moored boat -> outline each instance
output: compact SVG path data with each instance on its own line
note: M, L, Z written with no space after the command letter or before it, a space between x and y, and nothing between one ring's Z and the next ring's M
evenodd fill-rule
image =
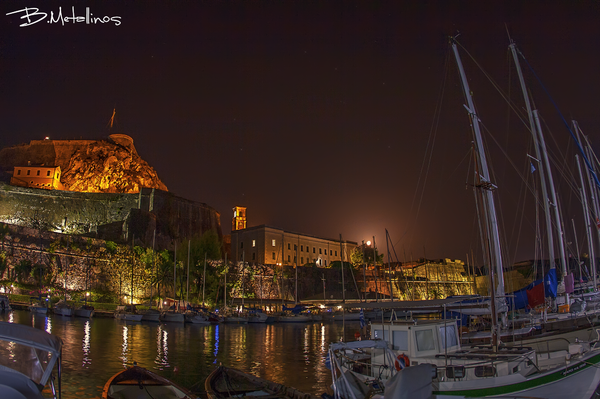
M207 325L211 324L211 323L206 316L201 313L191 310L189 310L184 313L185 318L185 322L188 323L200 325Z
M56 399L61 397L61 367L57 367L56 380L53 375L55 365L60 365L62 350L62 343L61 339L42 330L16 323L0 322L0 353L4 354L0 358L0 397L5 398L18 398L37 399L48 398L42 392L48 383L49 389L45 392Z
M93 306L87 305L83 305L74 309L74 315L77 317L91 318L95 315L95 310Z
M115 318L120 320L131 321L141 321L143 316L137 313L134 305L118 305L114 314Z
M0 295L0 312L11 311L12 309L10 306L9 297L6 295Z
M317 399L318 397L314 395L302 392L294 388L263 379L230 367L219 366L205 379L205 389L209 399L218 399L236 397L266 397L272 399L278 398L287 399Z
M42 314L47 314L48 310L47 302L41 300L36 297L31 297L30 300L30 304L28 307L29 311L33 313Z
M148 309L138 310L138 313L142 315L142 321L144 321L159 322L161 313L157 310L152 308Z
M73 307L63 300L60 300L54 305L53 310L54 314L71 317L73 314Z
M134 362L134 365L116 374L108 380L104 387L101 398L108 399L134 398L139 399L154 399L158 398L165 399L195 399L199 397L187 389L180 386L171 381L152 372L144 368L137 366Z
M160 321L165 322L171 322L184 323L185 319L184 314L173 310L169 310L161 313L160 320Z

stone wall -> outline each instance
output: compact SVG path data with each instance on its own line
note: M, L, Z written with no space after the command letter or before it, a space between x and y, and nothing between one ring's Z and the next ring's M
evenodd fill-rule
M128 242L135 236L136 244L151 247L155 229L158 249L172 249L175 240L183 240L213 229L221 239L220 213L206 204L188 200L160 190L144 189L136 194L86 193L53 190L53 191L16 187L0 183L0 222L48 231L87 236L120 242Z

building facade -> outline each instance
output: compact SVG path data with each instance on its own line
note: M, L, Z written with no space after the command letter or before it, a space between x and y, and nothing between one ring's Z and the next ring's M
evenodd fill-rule
M319 267L330 267L332 262L343 260L349 262L351 253L357 246L356 242L327 239L288 231L270 226L262 225L243 229L231 231L231 255L235 260L268 265L298 266L311 265L315 264Z
M13 172L10 182L11 185L24 187L45 189L52 190L62 190L64 185L60 182L61 172L60 166L33 166L29 165L27 166L15 166Z

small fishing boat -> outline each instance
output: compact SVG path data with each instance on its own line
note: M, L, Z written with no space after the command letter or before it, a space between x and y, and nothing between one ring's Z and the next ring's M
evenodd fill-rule
M138 313L142 315L142 321L146 321L159 322L160 320L161 312L155 309L150 308L148 309L138 310Z
M91 318L95 315L95 310L93 306L87 305L82 305L74 310L74 315L77 317Z
M30 304L28 307L29 311L33 313L42 314L46 315L48 311L47 302L43 301L36 297L31 297L30 300Z
M268 321L269 315L263 312L259 309L253 309L249 311L248 320L249 323L264 323Z
M200 325L207 325L211 324L211 323L206 316L199 312L193 311L194 310L189 310L184 313L186 323L190 323Z
M158 375L144 368L137 366L134 362L134 365L116 374L108 380L103 389L102 396L103 399L119 399L123 398L150 399L160 398L163 399L198 399L197 395L165 378Z
M16 323L0 322L0 350L4 355L0 357L0 398L17 398L40 399L51 397L56 399L61 397L61 364L62 343L61 339L42 330ZM56 379L53 373L56 365L57 371ZM41 395L43 390L46 395Z
M114 315L116 319L128 321L141 321L143 316L137 313L134 305L121 305L117 307Z
M54 305L53 310L54 314L71 317L73 314L73 307L63 300L60 300Z
M180 313L175 310L168 310L161 313L160 320L163 322L174 322L183 323L185 322L185 318L183 313Z
M209 399L216 399L236 397L266 397L270 399L278 398L287 399L317 399L318 397L314 395L302 392L294 388L263 379L236 369L227 367L221 365L210 374L205 381L205 389Z

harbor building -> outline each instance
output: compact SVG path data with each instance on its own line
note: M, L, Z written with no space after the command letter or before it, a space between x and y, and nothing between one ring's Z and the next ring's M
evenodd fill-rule
M60 166L49 166L41 165L35 166L29 165L27 166L15 166L13 172L10 182L11 185L31 188L36 188L52 190L63 190L63 186L60 180L61 174L61 170Z
M274 227L265 225L246 227L246 208L235 206L232 227L244 226L245 228L231 230L231 256L237 261L242 261L264 265L293 266L315 265L319 267L330 267L332 262L343 260L349 262L351 253L357 246L357 242L335 240L289 231Z

